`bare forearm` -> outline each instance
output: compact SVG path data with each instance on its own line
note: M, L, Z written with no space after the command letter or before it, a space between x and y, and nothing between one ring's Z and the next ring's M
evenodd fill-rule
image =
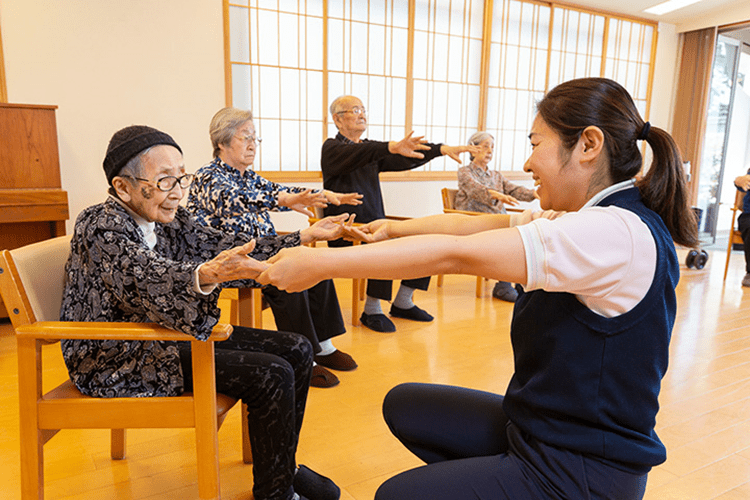
M432 216L406 220L389 222L388 233L391 238L415 235L433 234L456 235L468 235L490 230L505 228L510 226L510 216L503 214L490 214L477 216L457 214L441 214Z

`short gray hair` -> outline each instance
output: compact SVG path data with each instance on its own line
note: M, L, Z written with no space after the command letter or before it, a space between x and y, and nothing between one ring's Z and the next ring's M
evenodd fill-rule
M483 131L478 131L471 135L468 141L468 145L478 145L488 139L492 139L494 142L494 138L489 132Z
M478 145L488 139L492 139L494 142L494 138L489 132L483 131L478 131L471 135L468 141L468 145ZM470 152L470 160L472 161L474 160L474 156Z
M247 110L242 110L232 107L227 107L218 111L212 118L209 129L210 138L212 143L214 157L218 157L220 150L219 145L229 146L232 138L236 133L237 129L246 122L253 120L253 115L251 111Z

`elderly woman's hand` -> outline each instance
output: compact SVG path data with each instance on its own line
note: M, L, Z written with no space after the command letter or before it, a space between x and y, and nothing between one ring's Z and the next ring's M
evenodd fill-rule
M327 217L320 220L311 226L300 231L301 244L305 244L320 241L328 241L340 238L344 235L344 227L353 225L352 224L356 215L340 214L339 215Z
M243 245L223 251L213 259L201 265L198 272L200 286L209 286L228 281L243 279L256 279L269 265L265 262L258 261L248 256L255 247L255 239Z
M514 206L519 204L518 200L512 196L495 191L497 190L488 189L489 194L493 199L497 199L500 203L509 205Z
M316 216L308 210L308 207L326 207L328 203L323 192L315 192L311 189L307 189L298 193L283 191L279 192L277 200L278 205L286 207L310 217Z

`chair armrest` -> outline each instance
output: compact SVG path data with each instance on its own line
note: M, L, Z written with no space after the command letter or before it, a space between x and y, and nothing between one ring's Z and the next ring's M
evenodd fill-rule
M442 212L448 214L452 214L475 215L486 215L485 213L481 212L462 210L454 209L450 209L444 208Z
M178 341L201 341L192 336L151 323L113 322L78 322L46 321L19 326L16 330L16 335L20 337L45 340L80 339L105 340ZM231 335L233 326L221 323L216 325L207 341L220 341L227 340Z

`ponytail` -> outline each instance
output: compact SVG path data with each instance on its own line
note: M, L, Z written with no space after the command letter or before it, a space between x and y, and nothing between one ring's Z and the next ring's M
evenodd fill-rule
M652 126L646 139L653 152L653 160L646 174L637 184L645 205L661 217L675 242L688 247L696 247L698 243L698 225L694 211L690 207L685 173L680 153L676 144L670 135L666 131Z

